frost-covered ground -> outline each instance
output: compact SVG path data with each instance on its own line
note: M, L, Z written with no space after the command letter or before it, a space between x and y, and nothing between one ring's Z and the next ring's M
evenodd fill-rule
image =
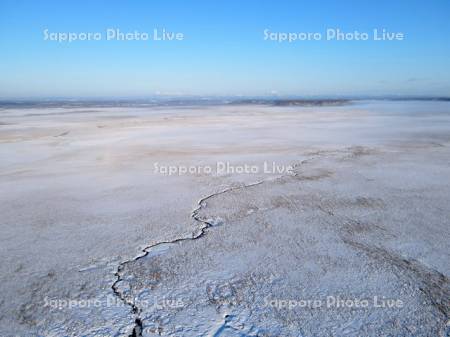
M450 102L378 102L318 107L247 105L156 107L143 106L103 107L10 107L0 110L0 248L2 259L0 266L0 336L9 336L369 336L449 336L450 266ZM164 168L197 168L195 174L164 175ZM217 162L230 164L229 172L216 172ZM232 172L246 165L254 168L251 174Z

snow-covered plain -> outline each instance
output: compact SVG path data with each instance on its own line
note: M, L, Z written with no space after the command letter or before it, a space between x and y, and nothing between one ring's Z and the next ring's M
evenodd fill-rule
M446 336L450 334L450 215L450 102L433 101L363 101L341 106L318 107L249 105L154 106L8 107L0 110L0 248L2 259L0 266L0 336L339 336ZM154 167L212 167L211 173L200 170L194 174L166 175ZM215 172L218 163L227 163L232 167L256 166L253 173Z

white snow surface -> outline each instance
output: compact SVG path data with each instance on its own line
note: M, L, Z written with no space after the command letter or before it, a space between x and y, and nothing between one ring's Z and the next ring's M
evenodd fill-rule
M450 292L450 102L426 101L362 101L343 106L313 107L283 107L243 105L165 107L51 108L6 108L0 111L0 253L0 336L284 336L446 336L450 334L449 312ZM218 162L236 166L253 165L261 169L256 173L200 173L168 176L155 171L155 166L216 166ZM287 172L263 172L264 163L293 168ZM333 299L342 300L342 305L326 305ZM368 306L356 307L357 301L366 301Z

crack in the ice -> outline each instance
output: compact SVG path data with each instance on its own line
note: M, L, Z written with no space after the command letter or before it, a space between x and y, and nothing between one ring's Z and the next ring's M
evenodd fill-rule
M140 315L141 310L134 302L127 299L127 298L118 287L119 283L123 281L122 272L127 264L134 262L147 256L154 247L166 244L174 244L183 241L192 240L196 240L205 235L207 229L213 226L211 222L205 219L201 219L198 214L200 210L204 207L207 200L214 197L225 193L258 185L263 183L269 180L262 180L257 182L243 185L229 187L221 191L214 193L202 198L197 202L198 206L191 213L191 218L200 223L201 225L199 229L192 233L192 237L182 237L171 240L159 242L148 246L143 249L141 254L132 259L127 260L120 263L114 275L117 277L116 281L112 284L112 289L114 293L120 300L131 308L132 312L135 316L134 328L130 337L142 337L143 325ZM275 179L281 178L279 176Z

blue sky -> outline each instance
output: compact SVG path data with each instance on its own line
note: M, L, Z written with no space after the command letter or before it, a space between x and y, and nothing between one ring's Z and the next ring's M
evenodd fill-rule
M280 95L439 95L450 96L450 0L418 1L269 1L262 0L192 1L22 1L0 0L0 97L101 96L150 96L156 94L209 95L264 95L276 93ZM289 43L264 40L264 30L268 29L272 32L319 32L324 34L327 28L337 28L346 32L358 31L371 33L374 28L405 33L404 41L300 41ZM152 33L154 28L183 33L185 37L183 41L105 41L106 28L117 28L124 32L135 31ZM75 41L70 43L44 40L44 29L50 32L99 32L103 34L101 41Z

